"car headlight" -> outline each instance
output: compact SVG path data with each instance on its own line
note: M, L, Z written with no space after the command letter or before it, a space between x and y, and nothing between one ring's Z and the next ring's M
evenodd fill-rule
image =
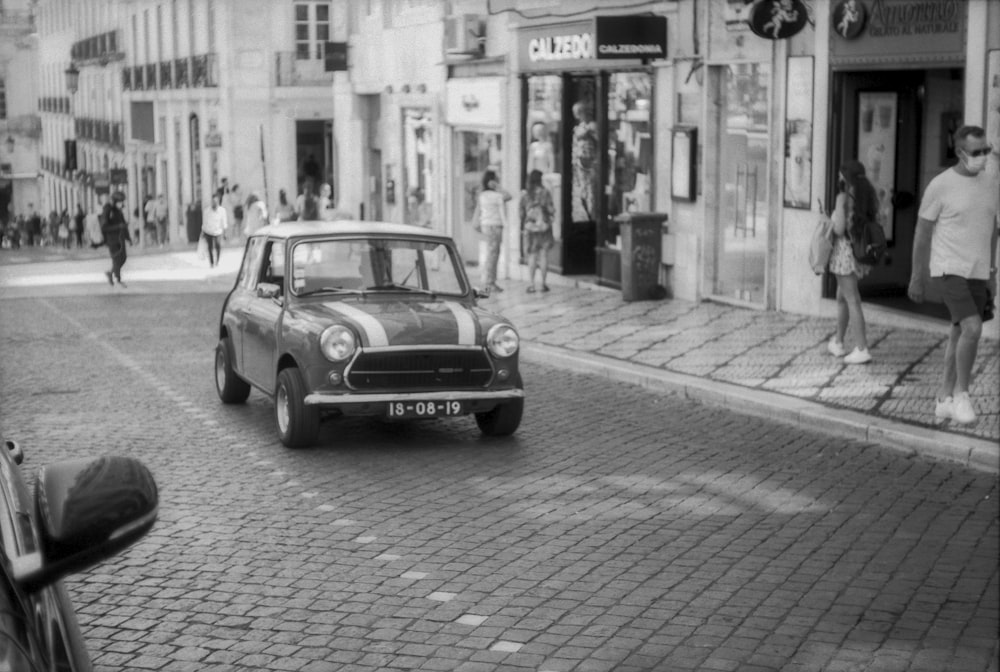
M357 346L356 338L351 330L341 325L335 325L325 329L320 338L320 347L323 354L329 361L340 362L349 358L355 353Z
M509 357L516 353L519 347L519 337L517 333L510 325L504 324L496 324L488 331L486 340L488 349L494 356L502 358Z

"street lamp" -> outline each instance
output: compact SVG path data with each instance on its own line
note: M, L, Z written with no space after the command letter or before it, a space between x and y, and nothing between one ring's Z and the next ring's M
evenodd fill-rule
M71 61L70 67L65 70L66 80L66 86L69 93L74 95L78 90L80 72Z

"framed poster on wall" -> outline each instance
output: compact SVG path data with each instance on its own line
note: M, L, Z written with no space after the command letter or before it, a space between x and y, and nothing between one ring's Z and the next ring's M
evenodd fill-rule
M694 201L696 197L696 179L697 127L679 127L672 128L672 183L671 194L673 200L686 201Z
M811 202L813 119L813 56L797 56L788 58L787 67L786 111L785 120L785 161L784 206L792 208L811 209Z
M859 122L856 158L865 166L867 177L875 189L879 200L879 215L887 241L894 241L894 212L892 204L895 181L895 168L897 137L897 116L898 100L896 92L885 91L859 92L857 116Z

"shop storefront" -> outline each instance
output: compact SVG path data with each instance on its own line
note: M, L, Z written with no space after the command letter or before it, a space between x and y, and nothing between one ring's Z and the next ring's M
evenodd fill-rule
M451 201L450 206L453 216L448 219L454 223L452 234L465 262L478 265L481 254L481 237L473 228L471 223L482 176L487 169L492 170L502 177L504 172L503 157L503 142L504 78L497 76L448 79L446 91L446 122L451 134Z
M966 121L965 89L968 84L965 70L969 7L967 0L839 0L831 2L829 51L831 98L827 175L833 178L842 162L853 158L863 163L880 199L880 217L890 246L891 264L878 266L859 284L865 301L910 311L933 312L941 306L932 303L918 306L905 299L911 270L911 258L920 197L931 178L956 162L951 134ZM834 278L825 278L824 297L832 297L835 290ZM836 179L828 179L826 200L832 203Z
M521 28L518 35L518 61L521 79L521 179L523 184L531 170L539 170L557 208L553 231L556 243L550 252L550 268L562 274L593 274L596 270L596 248L618 237L612 218L626 212L647 212L653 209L655 100L654 77L648 61L666 56L666 18L659 16L596 17L572 23Z

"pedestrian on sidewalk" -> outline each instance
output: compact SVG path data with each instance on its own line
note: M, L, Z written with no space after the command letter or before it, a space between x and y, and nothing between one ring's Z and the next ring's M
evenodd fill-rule
M73 218L72 231L74 241L77 249L83 248L83 236L86 218L86 214L81 203L77 205L77 210Z
M159 242L155 214L156 200L148 197L143 206L144 224L144 229L143 234L146 247L157 245Z
M477 202L473 215L474 226L487 240L487 255L483 266L481 279L484 286L488 291L502 292L503 290L497 283L497 267L501 250L503 235L506 224L506 202L511 196L499 189L499 178L494 170L485 170L481 183L482 187L477 197Z
M288 202L287 195L284 189L279 189L279 202L275 214L275 223L287 222L296 220L297 216L293 206Z
M57 234L60 247L66 250L69 250L71 245L71 234L70 227L72 220L67 209L64 208L59 216L59 221L57 229Z
M168 237L168 212L165 195L161 193L156 198L152 208L152 216L154 227L156 240L160 248L163 247L169 242Z
M267 209L258 192L252 192L248 198L245 211L244 228L243 232L246 239L259 229L267 225Z
M202 220L202 235L206 238L210 267L214 267L218 264L221 254L221 247L220 240L228 228L228 219L226 210L220 205L220 197L217 193L212 195L211 205L204 210Z
M927 186L920 204L912 256L912 267L908 295L914 302L922 303L928 282L940 292L952 323L945 355L943 378L936 398L935 417L969 425L977 420L969 393L983 322L993 317L993 298L996 294L996 253L1000 212L1000 180L997 169L998 148L987 146L984 128L965 124L954 133L954 146L960 162L934 177ZM987 162L992 152L994 162L988 171Z
M876 191L866 177L864 165L855 160L850 160L841 165L839 176L839 191L836 197L834 211L831 217L834 239L830 263L830 269L837 279L837 331L828 344L828 351L835 356L844 358L845 364L863 364L872 361L867 342L865 321L858 284L859 280L870 272L871 266L858 262L853 255L851 240L862 233L867 221L877 221L878 199ZM848 354L844 344L849 329L854 349Z
M104 206L101 230L104 242L108 248L112 263L111 270L105 273L110 285L114 286L115 279L121 287L127 287L121 276L121 271L127 259L126 243L133 244L127 220L122 210L125 197L123 192L117 191L112 196L109 202Z
M546 283L548 264L548 251L553 245L552 223L555 211L552 195L542 182L543 172L535 168L529 173L527 189L522 192L519 209L522 232L524 232L524 249L527 255L530 284L526 291L532 293L536 292L535 277L536 271L540 269L542 293L550 290Z

